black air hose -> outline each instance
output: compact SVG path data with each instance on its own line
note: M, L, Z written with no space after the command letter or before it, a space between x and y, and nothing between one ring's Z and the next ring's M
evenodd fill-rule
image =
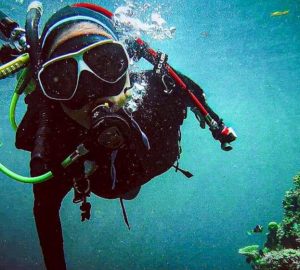
M34 145L33 149L31 153L31 168L34 172L36 166L40 164L44 167L48 163L49 155L48 143L49 145L48 136L51 132L51 109L47 101L42 96L39 101L38 108L38 126L35 135ZM29 47L29 51L31 66L35 78L39 69L40 61L41 49L39 39L39 24L41 16L43 11L42 5L39 1L34 1L29 5L26 17L25 29L26 33L26 40ZM46 170L48 168L43 168Z
M34 145L31 155L31 165L32 165L36 162L40 163L45 164L49 163L49 154L50 156L49 149L49 136L52 132L51 127L52 121L51 108L47 101L48 100L42 100L42 103L38 105L39 107L39 115L37 131L36 130Z
M41 3L37 1L34 1L29 5L27 13L25 27L27 44L29 45L29 52L31 64L34 76L36 76L39 68L40 62L41 49L39 39L39 23L43 12L43 8Z

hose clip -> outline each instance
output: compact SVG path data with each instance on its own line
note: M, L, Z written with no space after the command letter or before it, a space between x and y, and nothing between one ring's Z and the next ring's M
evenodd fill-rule
M89 151L85 146L84 144L81 144L77 146L75 151L70 155L71 160L74 161L78 159L80 157L85 155L89 153Z

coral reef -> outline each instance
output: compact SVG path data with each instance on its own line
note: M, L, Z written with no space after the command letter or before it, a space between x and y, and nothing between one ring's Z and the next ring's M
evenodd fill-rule
M266 241L263 248L260 249L258 245L249 246L239 249L239 253L246 256L246 260L254 270L300 270L300 173L293 178L294 188L286 192L283 202L284 215L281 223L270 222L268 226L267 240Z

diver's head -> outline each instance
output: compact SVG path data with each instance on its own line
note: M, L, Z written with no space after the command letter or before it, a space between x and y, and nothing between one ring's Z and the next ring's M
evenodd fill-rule
M43 64L38 74L38 78L41 89L46 96L51 99L60 101L65 106L71 109L79 109L88 104L105 102L110 103L116 103L116 97L123 93L124 89L128 87L129 81L128 71L129 59L125 48L118 40L117 34L110 20L100 13L83 8L74 8L68 7L55 14L46 27L42 36L42 60Z

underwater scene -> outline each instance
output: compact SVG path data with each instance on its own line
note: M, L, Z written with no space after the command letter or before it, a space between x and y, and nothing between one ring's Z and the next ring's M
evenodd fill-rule
M28 0L0 0L0 237L0 270L80 269L99 270L300 270L300 0L253 1L155 0L90 0L88 6L76 0L42 0L33 2ZM39 168L40 140L47 133L50 144L43 145L52 155L49 161ZM49 171L55 176L41 184L23 183L19 182L46 180L46 176L36 177ZM97 172L102 172L103 184L94 184L90 181ZM95 81L111 92L94 93ZM101 159L92 155L99 148L105 153ZM57 178L69 175L70 180L65 184ZM62 200L59 220L58 213L60 202L53 198ZM89 96L79 96L83 88ZM43 119L47 113L56 117ZM100 59L108 65L94 63ZM123 114L118 115L120 108L125 108Z

